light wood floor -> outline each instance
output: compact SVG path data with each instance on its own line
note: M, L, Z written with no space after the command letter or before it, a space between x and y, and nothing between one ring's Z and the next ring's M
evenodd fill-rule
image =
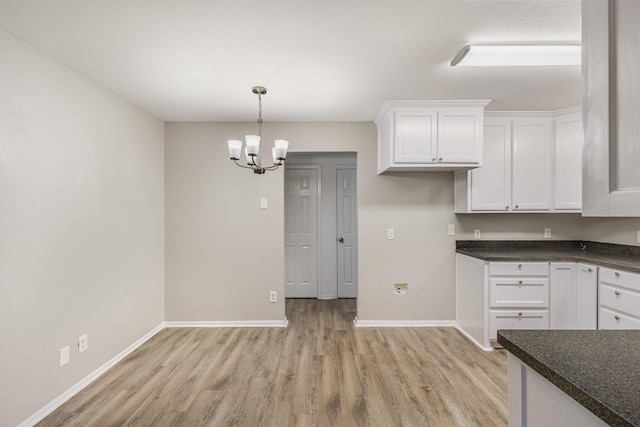
M355 300L316 300L302 299L286 301L289 328L179 328L163 330L116 366L41 422L40 426L228 426L305 426L503 426L507 424L506 358L504 351L482 352L453 328L355 328L352 323L355 313Z

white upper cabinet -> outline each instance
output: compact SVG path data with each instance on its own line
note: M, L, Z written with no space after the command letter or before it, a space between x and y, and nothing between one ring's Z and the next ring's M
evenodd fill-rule
M527 113L523 112L494 112L486 113L484 128L484 165L474 170L455 173L455 213L508 212L580 212L581 190L581 169L582 131L581 116L578 108L556 112Z
M551 119L546 117L525 118L513 119L512 185L512 202L514 211L528 211L547 210L551 209L552 147Z
M511 120L504 118L486 117L484 128L484 147L483 166L469 172L472 187L474 191L470 193L471 197L471 211L502 211L510 209L511 191L511 149L512 143Z
M386 101L375 120L378 130L378 174L386 171L455 170L463 169L467 170L482 165L483 153L483 118L484 108L490 101Z
M640 1L603 0L585 0L582 4L582 31L584 112L586 139L583 167L583 216L617 216L640 217L640 118L640 86L637 81L640 70L640 40L637 27L640 20Z
M554 192L554 210L569 210L578 211L582 209L582 166L583 124L581 112L574 110L566 110L556 115L555 123L555 169Z
M394 132L393 158L395 163L402 164L420 164L435 163L437 154L437 109L418 108L416 109L399 109L394 112L395 127Z

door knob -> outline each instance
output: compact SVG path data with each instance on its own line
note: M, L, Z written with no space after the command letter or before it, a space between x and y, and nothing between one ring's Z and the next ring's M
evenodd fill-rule
M344 243L344 241L343 237L339 237L338 240L340 243Z

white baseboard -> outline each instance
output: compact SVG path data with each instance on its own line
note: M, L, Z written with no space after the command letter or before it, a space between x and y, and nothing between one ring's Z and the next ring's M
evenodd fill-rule
M485 351L492 351L495 349L492 347L485 347L482 345L477 341L469 334L465 331L458 325L456 323L455 328L473 343L480 348Z
M406 320L360 320L356 317L353 324L357 327L456 327L455 321L451 320L420 320L416 321Z
M34 414L18 425L18 427L32 427L43 419L91 383L126 357L159 332L164 329L165 325L161 323L149 332L111 359L53 400Z
M184 327L192 327L190 328L199 327L217 328L230 327L282 327L286 328L288 325L288 319L286 318L282 320L247 321L179 321L165 322L165 327L169 328Z

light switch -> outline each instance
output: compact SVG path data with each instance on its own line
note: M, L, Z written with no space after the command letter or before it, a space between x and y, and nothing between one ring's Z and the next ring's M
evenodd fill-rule
M267 209L268 205L268 199L265 197L264 197L260 199L260 208L263 209Z
M455 234L455 224L449 224L448 227L448 235L450 236L454 236Z

